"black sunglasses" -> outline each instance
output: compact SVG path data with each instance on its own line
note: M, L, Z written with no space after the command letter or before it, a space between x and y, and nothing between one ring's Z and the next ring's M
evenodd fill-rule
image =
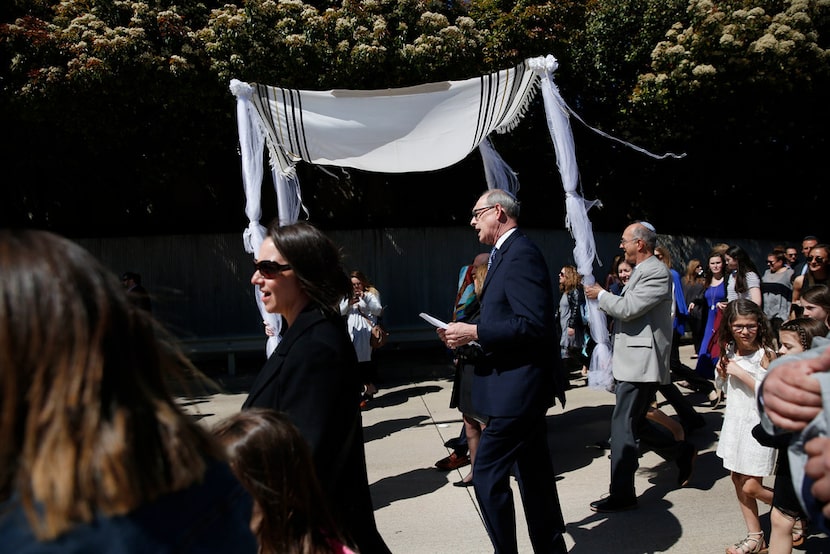
M819 256L808 256L806 259L808 263L812 262L815 260L816 263L822 264L826 261L823 257Z
M292 266L288 264L282 264L272 261L266 260L264 261L254 261L253 263L255 271L259 271L262 276L267 279L275 278L277 275L285 271L292 269Z

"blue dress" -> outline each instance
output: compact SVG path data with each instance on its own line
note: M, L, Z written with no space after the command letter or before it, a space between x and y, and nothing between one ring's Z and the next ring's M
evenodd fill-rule
M706 287L704 294L708 307L707 319L705 325L704 334L701 342L696 369L697 373L708 379L713 379L715 374L715 368L718 361L718 357L711 354L709 348L709 343L712 337L715 333L714 325L717 312L716 304L726 299L725 278L719 285Z

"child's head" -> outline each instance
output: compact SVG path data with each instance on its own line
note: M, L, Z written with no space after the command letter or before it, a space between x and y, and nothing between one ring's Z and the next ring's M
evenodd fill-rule
M268 409L257 408L242 411L219 422L214 429L214 433L227 450L231 467L239 480L254 498L255 505L250 527L259 540L262 553L294 552L297 542L324 544L327 536L337 537L316 474L309 447L297 428L283 413Z
M804 317L783 322L779 329L779 354L782 355L793 353L803 352L811 347L812 341L816 336L826 336L828 332L828 326L822 321Z
M804 316L814 319L822 321L826 324L830 321L830 289L827 285L821 284L817 284L804 291L801 297L801 303L804 309Z
M739 299L729 302L726 306L718 333L719 343L723 346L733 342L738 350L750 348L765 348L775 350L771 327L761 307L753 301L746 299Z

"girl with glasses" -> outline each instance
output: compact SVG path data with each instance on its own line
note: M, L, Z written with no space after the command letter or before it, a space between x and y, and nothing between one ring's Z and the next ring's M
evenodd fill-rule
M788 448L794 433L769 435L759 423L753 430L753 436L763 445L777 448L777 459L772 503L773 507L770 513L771 530L770 541L770 552L774 554L791 554L793 546L799 546L804 542L805 532L804 523L806 516L795 492L790 472ZM803 352L811 348L813 339L818 336L825 336L829 329L822 321L806 318L797 318L783 323L778 331L779 341L779 356Z
M762 309L755 302L745 299L731 301L726 307L718 333L718 339L722 354L717 369L719 376L724 379L727 399L722 428L716 453L723 461L724 468L730 471L740 508L746 524L747 536L726 550L727 554L756 554L766 547L758 512L758 501L768 504L772 504L773 490L763 485L763 478L773 474L775 463L775 449L761 445L752 435L752 430L760 421L754 387L763 377L776 354L771 329Z

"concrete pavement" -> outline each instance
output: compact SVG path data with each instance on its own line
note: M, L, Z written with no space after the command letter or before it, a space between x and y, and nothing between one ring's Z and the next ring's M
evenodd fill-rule
M595 444L608 438L614 398L609 392L589 390L578 377L568 392L566 407L556 406L548 411L549 444L553 453L560 499L567 527L567 541L571 554L613 553L624 554L669 552L680 554L718 553L745 536L745 527L731 481L715 452L724 409L709 409L704 397L685 390L706 421L706 426L689 437L700 449L689 487L676 488L677 466L648 451L641 459L636 479L640 509L614 514L592 513L588 504L606 494L610 475L608 452ZM452 382L452 366L441 348L424 348L378 353L383 381L379 392L363 413L368 473L378 527L393 552L405 554L484 553L493 552L472 489L451 486L469 472L469 467L442 473L433 467L434 462L449 454L443 442L458 435L462 424L459 412L448 407ZM242 368L234 378L214 375L224 389L223 393L183 396L182 405L208 426L239 409L247 393L247 386L258 368ZM531 552L517 487L513 484L520 553ZM825 535L813 535L795 552L830 553L830 541ZM769 540L769 507L761 506L762 522ZM691 346L682 346L681 357L694 368ZM661 408L672 414L670 405Z

